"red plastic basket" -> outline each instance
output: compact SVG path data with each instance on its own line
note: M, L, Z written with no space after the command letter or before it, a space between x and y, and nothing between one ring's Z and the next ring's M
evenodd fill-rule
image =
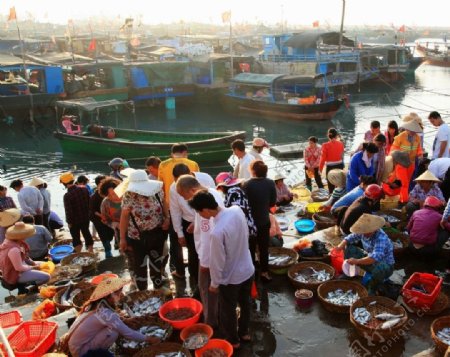
M8 337L9 343L16 357L39 357L45 354L56 341L57 323L45 321L27 321L20 324Z
M6 313L0 313L0 326L3 328L7 328L20 324L22 321L22 316L20 312L16 310L12 310L14 311L4 312Z
M402 294L405 299L406 304L416 307L423 308L429 308L433 305L440 293L443 279L436 276L432 274L422 273L415 272L411 276L405 284L402 289ZM419 291L412 289L414 285L423 286L428 293L423 293Z

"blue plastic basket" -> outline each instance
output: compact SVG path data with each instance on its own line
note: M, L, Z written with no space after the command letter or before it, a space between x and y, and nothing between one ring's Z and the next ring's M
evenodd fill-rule
M55 263L59 263L62 259L71 254L75 251L74 250L73 246L69 245L61 245L50 249L50 256L53 262Z
M316 224L313 220L309 219L299 219L301 220L297 220L294 224L295 227L299 233L309 233L313 231L316 225Z

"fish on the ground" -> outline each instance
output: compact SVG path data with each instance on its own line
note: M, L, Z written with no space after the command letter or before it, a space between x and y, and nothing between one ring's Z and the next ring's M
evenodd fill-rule
M350 306L360 298L358 293L353 291L354 290L349 290L345 292L341 289L338 289L334 291L330 291L325 299L327 301L333 304L337 305L346 306Z
M203 347L207 343L209 339L207 335L203 333L194 333L187 337L184 342L184 347L190 350L194 350Z

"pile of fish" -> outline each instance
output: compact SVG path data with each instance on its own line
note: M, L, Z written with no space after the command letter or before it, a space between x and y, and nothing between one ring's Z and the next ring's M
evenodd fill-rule
M96 262L95 258L86 256L78 256L80 257L76 257L72 260L71 264L75 264L80 265L83 267L86 267Z
M72 306L74 297L82 291L82 289L76 288L75 290L74 285L71 281L67 288L60 298L60 304L64 306Z
M207 334L201 333L194 333L185 339L184 343L184 347L190 350L193 350L198 349L202 347L207 343L209 339Z
M170 320L175 321L179 321L188 319L194 316L196 314L195 313L192 309L188 308L177 308L179 309L175 309L168 311L164 317Z
M209 349L202 354L203 357L227 357L227 355L225 351L219 348L211 348L213 349Z
M374 319L385 321L379 325L378 328L383 329L388 329L393 327L399 323L404 315L396 315L389 313L379 313L373 317L369 311L366 308L363 307L354 309L353 315L354 319L359 323L363 325L367 324Z
M163 302L159 297L152 297L142 302L138 302L134 303L132 307L130 308L125 303L124 306L131 317L139 317L154 314L158 312Z
M448 327L446 327L436 333L437 337L444 343L448 345L450 345L450 328Z
M312 283L323 282L327 281L331 279L331 275L325 270L321 270L317 271L315 269L311 268L310 269L314 272L311 274L307 274L299 272L294 276L294 280L295 280L302 283Z
M312 197L314 201L324 201L328 200L329 196L329 194L328 190L322 188L318 190L312 192L311 197Z
M167 336L168 330L164 329L159 326L144 326L139 329L139 332L146 336L150 337L151 336L155 337L163 341ZM147 342L140 342L128 340L123 340L122 345L123 348L130 348L132 349L143 348L147 346Z
M345 292L341 289L338 289L334 291L330 291L325 299L327 301L335 305L346 306L350 306L360 298L358 293L357 292L353 292L353 290L349 290Z
M268 259L269 265L281 266L286 265L292 262L292 257L288 255L284 254L280 255L269 255L269 261Z
M178 352L172 352L160 353L154 356L157 357L186 357L186 355L180 351Z

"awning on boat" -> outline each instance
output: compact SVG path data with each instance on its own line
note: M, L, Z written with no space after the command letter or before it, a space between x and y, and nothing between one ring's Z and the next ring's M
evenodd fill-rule
M95 61L92 58L67 52L51 52L44 55L39 55L33 54L35 55L26 54L26 58L30 59L35 62L47 65L52 64L57 64L62 65L69 64L67 65L73 64L73 61L78 62L86 63L87 62L91 62Z
M275 80L286 75L283 74L266 74L246 73L241 73L229 80L234 83L251 85L270 86Z
M71 100L59 101L56 102L56 106L62 108L76 108L80 110L88 111L94 111L98 109L115 106L120 105L124 105L125 103L117 100L113 100L97 101L91 97L76 99Z
M305 31L299 34L295 34L287 40L284 44L286 46L296 48L317 48L319 41L323 41L323 44L330 45L339 45L339 32L325 32L309 31ZM342 41L342 45L345 46L354 47L354 43L355 42L344 36L343 35Z

